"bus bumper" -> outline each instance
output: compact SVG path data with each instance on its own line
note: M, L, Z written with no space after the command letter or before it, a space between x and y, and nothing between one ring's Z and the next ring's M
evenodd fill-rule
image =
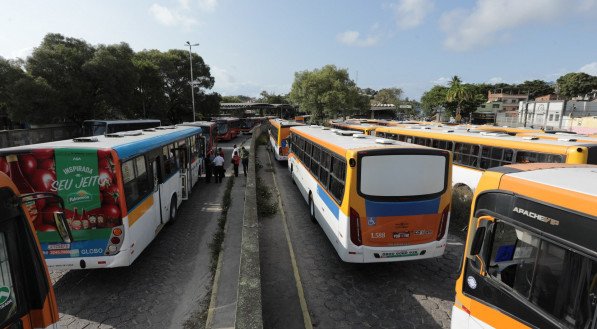
M438 257L442 256L445 250L447 242L447 236L438 241L434 241L429 243L396 247L379 247L361 246L355 251L347 251L340 255L344 262L360 263L392 262L424 259Z
M62 258L46 259L46 263L49 269L54 270L88 269L121 267L130 265L130 261L129 252L126 250L121 250L117 255L111 256L87 257Z

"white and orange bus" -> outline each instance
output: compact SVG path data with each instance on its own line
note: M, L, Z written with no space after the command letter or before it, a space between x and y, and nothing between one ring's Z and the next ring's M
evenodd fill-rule
M356 131L366 135L375 135L375 129L380 126L370 124L366 123L351 123L334 121L331 123L331 127L336 129Z
M29 202L45 203L60 206L62 201L54 195L41 194L22 196L15 185L5 173L0 172L0 225L0 328L55 328L59 319L58 309L52 284L32 222L26 209L23 205L25 199ZM53 220L55 225L60 227L61 236L61 242L66 244L71 242L67 224L63 214L58 214Z
M318 126L295 126L290 129L291 150L288 163L292 178L309 206L311 219L318 222L343 261L357 263L402 261L442 256L446 246L451 200L451 153L446 151L368 136L355 132L330 129Z
M462 267L456 283L456 295L451 318L452 328L543 328L572 328L597 329L597 188L597 166L556 164L518 164L489 169L482 176L474 197Z
M276 160L281 161L287 160L289 149L287 143L287 139L290 133L290 127L296 126L303 125L302 123L275 118L269 120L268 134L269 136L270 144Z
M71 269L116 267L130 265L158 234L165 224L174 220L179 206L188 196L197 180L200 161L201 128L170 126L127 132L15 147L0 150L0 171L9 175L22 193L45 192L57 194L64 199L66 217L73 234L73 243L63 243L56 230L52 213L59 211L55 205L39 202L28 204L30 215L36 229L48 266Z
M413 127L380 127L376 129L376 136L447 150L453 152L454 158L454 165L452 183L456 186L465 186L473 192L483 172L489 168L515 163L538 163L543 162L550 163L597 164L597 144L567 141L545 140L512 136L504 133L476 132L478 133L464 131L447 127L411 126Z

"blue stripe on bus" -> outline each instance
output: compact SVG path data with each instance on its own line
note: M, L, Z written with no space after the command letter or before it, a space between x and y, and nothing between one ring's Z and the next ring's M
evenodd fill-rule
M327 194L320 186L317 186L317 193L319 197L323 200L327 207L329 209L336 219L338 219L340 210L339 208L336 204Z
M181 131L176 131L166 134L132 142L126 144L115 146L114 148L122 162L123 161L138 155L143 154L156 148L193 135L199 134L203 131L198 127L190 127Z
M367 200L365 200L366 211L367 217L403 216L430 214L439 212L440 197L434 199L417 201L403 202L378 202Z

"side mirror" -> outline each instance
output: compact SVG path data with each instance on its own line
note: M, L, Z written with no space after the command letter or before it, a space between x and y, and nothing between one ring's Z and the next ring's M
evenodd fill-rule
M53 214L54 218L55 225L60 236L63 242L68 243L74 242L73 241L72 233L71 231L65 216L63 212L57 212Z

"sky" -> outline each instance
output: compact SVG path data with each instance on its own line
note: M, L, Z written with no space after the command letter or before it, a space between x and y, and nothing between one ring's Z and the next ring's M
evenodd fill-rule
M569 72L583 72L597 76L597 0L393 0L385 1L363 0L164 0L142 1L104 0L54 0L50 1L0 0L0 56L6 58L26 58L48 33L57 33L84 40L93 45L126 42L136 51L147 49L187 49L186 41L200 44L192 48L210 67L216 82L213 90L223 95L258 96L261 91L283 95L290 91L296 72L318 69L330 63L346 70L359 87L376 89L396 87L403 89L405 98L417 99L435 85L444 85L456 74L466 83L517 83L536 79L552 81Z

